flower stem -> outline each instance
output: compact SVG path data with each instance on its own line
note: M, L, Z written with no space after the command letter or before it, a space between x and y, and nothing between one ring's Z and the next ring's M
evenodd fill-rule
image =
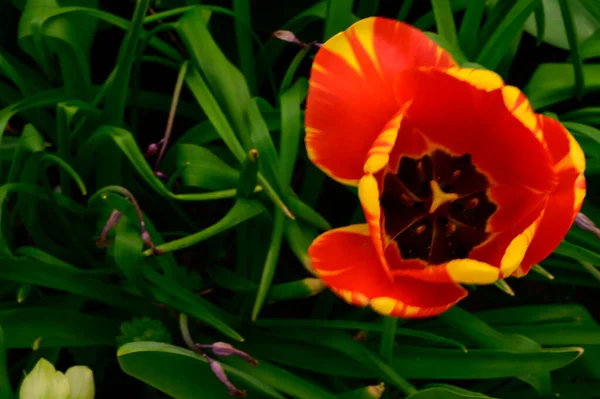
M380 344L380 354L383 360L388 364L390 364L393 358L394 344L398 319L390 317L384 317L383 322L383 327Z

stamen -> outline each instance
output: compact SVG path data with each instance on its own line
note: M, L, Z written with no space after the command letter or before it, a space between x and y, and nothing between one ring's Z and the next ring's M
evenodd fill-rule
M460 170L455 170L452 174L449 181L450 184L454 183L459 176L460 176L461 172Z
M448 234L452 234L456 231L457 227L456 225L452 223L448 223L447 225L446 223L446 231Z
M416 234L419 235L420 235L424 233L426 229L426 225L425 224L418 226L416 229Z
M476 198L472 198L468 201L467 202L465 206L466 209L472 209L478 206L479 202L479 199L475 197Z
M422 162L420 159L417 164L417 170L419 182L420 181L422 182L426 180L424 179L426 178Z
M411 206L414 204L414 200L409 196L405 193L402 193L401 196L401 198L404 204Z

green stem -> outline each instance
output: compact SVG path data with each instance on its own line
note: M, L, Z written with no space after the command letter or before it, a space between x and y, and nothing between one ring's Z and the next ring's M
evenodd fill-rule
M380 354L383 359L386 363L390 364L393 358L394 344L397 326L398 319L391 317L383 317L383 327L380 344Z

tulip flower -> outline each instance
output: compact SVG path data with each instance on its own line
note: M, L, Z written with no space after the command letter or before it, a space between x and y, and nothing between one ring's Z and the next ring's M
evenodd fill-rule
M417 29L395 20L374 17L361 20L324 43L316 55L312 66L305 121L307 154L314 164L337 182L357 187L367 223L338 228L322 234L310 245L309 254L314 270L330 289L350 304L370 307L381 314L409 318L433 316L445 311L468 294L461 284L490 284L509 276L523 276L557 247L574 221L585 195L585 159L580 146L558 121L534 112L524 94L517 88L504 83L501 77L492 71L459 67L450 55Z

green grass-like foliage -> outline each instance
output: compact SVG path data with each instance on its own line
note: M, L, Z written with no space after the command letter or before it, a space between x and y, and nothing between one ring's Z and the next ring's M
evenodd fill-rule
M334 296L311 273L307 248L321 230L362 220L356 193L341 189L308 162L303 143L303 109L308 87L308 71L316 48L299 46L270 37L275 30L290 30L306 43L325 40L361 18L377 15L400 19L423 29L463 64L495 70L511 84L521 85L537 112L548 112L561 120L581 144L588 159L588 196L582 212L600 222L600 206L596 175L600 170L600 108L595 95L600 87L600 8L595 0L423 0L417 1L341 0L257 1L143 0L114 2L98 0L8 0L0 2L0 365L0 399L17 397L20 382L42 356L63 369L86 362L94 371L97 397L117 397L129 389L135 398L226 398L229 392L218 371L251 398L394 398L429 399L550 397L592 399L600 390L600 330L596 300L599 290L600 241L593 233L573 227L557 251L524 279L507 281L517 296L510 297L495 287L480 287L464 303L431 321L386 320L367 309L352 308ZM193 347L193 343L228 343L257 361Z

